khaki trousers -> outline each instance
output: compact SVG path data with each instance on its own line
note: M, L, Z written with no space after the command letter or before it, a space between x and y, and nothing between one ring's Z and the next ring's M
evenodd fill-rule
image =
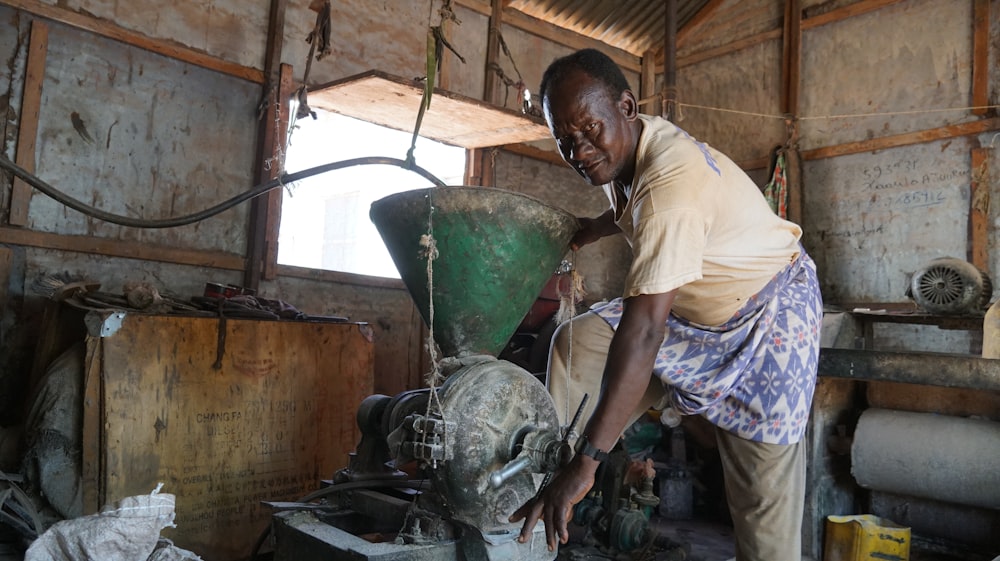
M714 429L723 465L727 500L733 521L736 541L736 561L801 561L801 530L805 491L805 447L802 442L792 445L777 445L748 441L720 429ZM589 394L589 399L576 429L580 433L593 411L599 397L607 353L614 331L601 317L587 312L560 326L554 335L549 359L547 385L554 401L561 424L572 418L584 394ZM662 383L651 375L647 389L631 418L629 425L652 407L663 409L665 396Z

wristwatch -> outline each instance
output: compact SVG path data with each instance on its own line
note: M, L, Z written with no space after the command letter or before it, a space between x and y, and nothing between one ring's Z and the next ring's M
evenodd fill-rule
M603 462L609 459L609 453L593 446L589 441L588 437L585 435L578 438L575 447L575 453L591 457L599 462Z

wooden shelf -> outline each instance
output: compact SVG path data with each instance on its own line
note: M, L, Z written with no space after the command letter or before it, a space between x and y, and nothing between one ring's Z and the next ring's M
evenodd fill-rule
M421 136L451 145L472 149L536 141L550 138L550 133L544 121L509 109L440 89L435 88L430 107L425 113L419 132ZM308 92L309 107L334 112L397 130L413 132L423 93L423 82L390 75L379 71L372 70L364 73L317 86Z

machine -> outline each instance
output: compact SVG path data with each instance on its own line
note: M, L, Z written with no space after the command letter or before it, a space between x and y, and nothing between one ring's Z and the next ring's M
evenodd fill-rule
M282 561L318 559L405 560L505 560L549 561L558 555L546 548L543 524L538 524L526 544L516 542L521 525L508 522L511 513L534 497L560 467L571 459L570 437L576 419L562 426L548 391L535 376L516 365L496 358L565 254L578 225L575 217L531 198L504 190L462 187L441 187L393 195L374 203L370 214L444 358L437 360L427 388L392 396L370 395L360 406L356 417L363 436L348 465L308 499L324 499L320 503L274 505L275 560ZM627 482L628 457L620 452L603 466L593 493L574 510L574 519L587 526L588 552L579 559L605 558L655 543L647 518L658 500L653 493L652 475Z

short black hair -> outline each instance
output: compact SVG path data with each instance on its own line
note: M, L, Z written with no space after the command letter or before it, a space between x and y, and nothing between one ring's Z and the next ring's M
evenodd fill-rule
M607 55L595 49L583 49L553 61L546 70L540 83L539 94L543 104L553 84L560 81L573 70L579 70L604 84L607 88L613 99L618 99L625 90L631 89L627 80L619 66Z

